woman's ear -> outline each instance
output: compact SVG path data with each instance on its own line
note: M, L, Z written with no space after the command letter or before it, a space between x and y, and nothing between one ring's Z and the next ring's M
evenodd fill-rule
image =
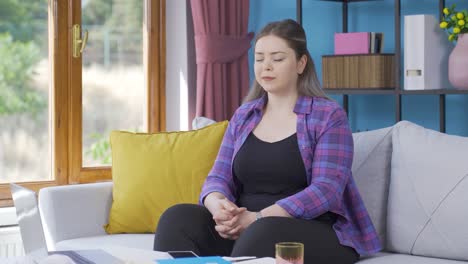
M303 73L304 70L307 63L307 57L306 55L302 55L297 64L297 72L299 75Z

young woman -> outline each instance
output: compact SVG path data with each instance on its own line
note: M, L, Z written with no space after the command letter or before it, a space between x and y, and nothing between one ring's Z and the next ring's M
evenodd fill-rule
M275 243L286 241L301 242L305 244L304 263L355 263L360 256L380 251L381 246L376 232L353 179L351 171L353 156L353 141L346 114L337 103L327 98L321 89L307 45L305 33L302 27L292 19L267 24L257 36L255 42L255 82L243 105L238 108L230 121L215 163L204 184L200 197L200 205L177 205L168 209L161 218L156 232L154 249L162 251L177 250L191 250L201 255L264 256L274 257Z

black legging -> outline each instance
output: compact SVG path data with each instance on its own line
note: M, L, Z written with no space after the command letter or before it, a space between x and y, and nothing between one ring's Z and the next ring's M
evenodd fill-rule
M340 244L330 223L311 220L306 220L282 217L266 217L252 223L241 235L237 241L222 238L214 228L215 224L211 214L205 207L191 204L178 204L166 210L159 220L154 243L154 250L161 251L190 250L201 256L242 256L275 257L275 242L304 242L304 263L320 264L325 263L337 263L341 264L354 263L358 260L359 256L354 249Z

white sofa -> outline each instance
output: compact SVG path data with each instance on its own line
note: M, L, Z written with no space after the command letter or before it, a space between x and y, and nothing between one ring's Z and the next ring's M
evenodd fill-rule
M383 252L371 257L362 258L358 263L367 264L396 264L403 263L446 264L467 263L468 257L468 230L465 223L468 218L468 138L447 135L423 128L409 122L403 121L392 127L354 134L355 154L353 165L354 178L385 248ZM107 235L102 227L106 222L112 201L112 182L102 183L64 186L45 188L40 191L39 202L50 249L74 249L117 245L152 250L154 234L131 234Z

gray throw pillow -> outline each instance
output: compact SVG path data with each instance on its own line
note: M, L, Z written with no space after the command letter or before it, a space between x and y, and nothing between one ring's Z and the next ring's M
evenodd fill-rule
M393 143L392 168L389 195L387 237L389 250L401 253L462 260L468 260L468 230L467 226L468 214L468 138L444 134L436 131L431 130L403 120L393 128Z

